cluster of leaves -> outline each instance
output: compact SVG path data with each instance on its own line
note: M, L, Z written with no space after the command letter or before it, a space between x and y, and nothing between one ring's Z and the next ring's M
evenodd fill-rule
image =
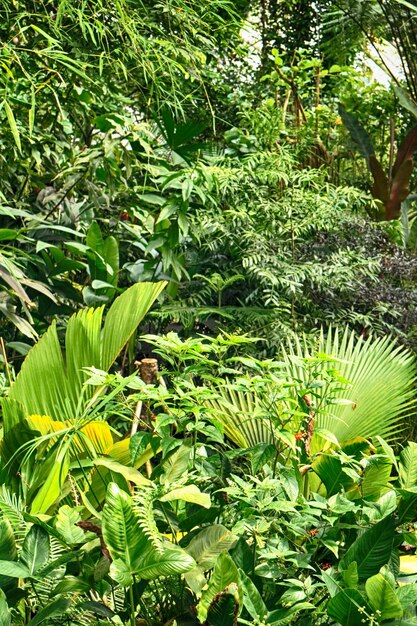
M414 412L415 366L411 354L386 340L358 340L348 331L321 337L314 349L300 342L285 350L280 361L263 361L247 357L248 337L228 335L182 340L175 334L145 337L165 368L154 382L145 382L136 373L125 377L109 368L164 285L141 284L130 288L111 305L101 332L102 308L83 310L68 321L64 356L53 324L30 352L2 404L4 423L0 451L2 465L0 499L0 624L27 625L137 624L189 626L315 624L349 626L364 618L369 624L413 624L417 595L414 577L404 586L397 585L408 569L415 572L416 520L417 446L409 443L397 457L387 441L399 433L399 423Z

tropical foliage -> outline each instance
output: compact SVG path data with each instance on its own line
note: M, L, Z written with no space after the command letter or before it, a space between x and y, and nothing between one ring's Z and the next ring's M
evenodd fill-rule
M0 0L0 626L378 626L417 625L417 446L416 439L417 243L415 154L417 146L416 2L407 0L195 0L98 0Z

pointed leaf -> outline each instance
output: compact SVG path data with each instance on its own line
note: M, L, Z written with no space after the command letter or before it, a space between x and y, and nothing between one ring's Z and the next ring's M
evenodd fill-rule
M363 128L353 114L347 112L343 106L339 106L339 112L343 121L348 130L353 141L355 143L363 157L368 158L376 153L375 152L370 136Z
M168 283L164 282L157 283L141 283L134 285L128 289L114 301L107 314L102 335L101 356L101 368L107 371L113 363L156 299Z
M343 558L340 562L340 570L346 570L353 561L357 561L358 574L359 580L362 581L376 574L383 565L387 564L391 556L394 540L394 535L395 523L392 516L389 516L368 529L361 535L356 540L350 547Z
M199 505L205 508L210 508L211 502L210 495L206 493L201 492L199 488L195 485L187 485L189 486L180 487L172 490L163 496L158 499L161 501L166 502L176 500L181 500Z
M64 615L70 606L71 602L65 598L56 598L51 602L40 610L37 613L34 618L27 623L27 626L37 626L46 620L49 620L54 617L60 617Z
M387 176L382 168L381 164L375 156L371 155L369 158L369 165L373 179L374 183L372 190L372 194L374 198L378 199L382 202L384 206L387 204L389 197L390 190L389 187L389 181Z
M380 618L383 620L390 619L401 618L403 614L403 610L399 600L394 589L387 578L380 573L366 580L365 587L366 592L370 604L374 611L380 611Z
M31 575L35 575L48 561L50 553L50 541L48 533L41 526L34 524L30 529L24 540L20 556L21 563L26 567Z
M406 199L410 192L409 184L413 170L413 160L405 160L399 167L392 181L389 199L386 208L386 213L385 218L388 220L395 219L399 217L401 209L401 203Z
M399 480L402 489L407 489L417 487L417 443L410 441L400 454L399 473Z
M414 153L417 151L417 125L409 131L404 139L400 145L398 149L396 159L393 166L392 173L393 178L395 178L401 167L406 161L412 161Z
M207 617L208 610L214 599L217 595L221 593L232 583L239 585L239 574L237 568L232 559L226 552L222 552L217 559L216 563L209 581L208 588L203 593L197 608L197 615L200 622L204 622ZM239 604L242 605L243 594L241 589L239 589Z
M239 568L239 574L243 591L243 605L253 619L263 621L268 612L267 608L259 591L250 578Z
M24 565L18 562L8 561L4 560L0 560L0 576L18 578L28 578L31 574L28 568Z
M200 567L205 571L213 568L220 554L229 549L236 543L237 537L230 532L227 528L219 524L215 524L203 529L192 539L187 547L187 551L195 560Z
M365 600L358 590L349 588L348 588L341 591L328 601L327 610L329 616L342 626L357 626L362 623L363 613L358 609L363 608L369 612L369 608Z

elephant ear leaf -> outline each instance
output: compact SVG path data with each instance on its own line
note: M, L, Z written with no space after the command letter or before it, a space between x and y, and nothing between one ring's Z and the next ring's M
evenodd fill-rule
M374 182L372 190L372 196L377 199L381 201L385 206L389 199L390 190L389 187L389 182L388 178L383 169L379 160L374 155L370 155L369 158L369 165L372 176Z

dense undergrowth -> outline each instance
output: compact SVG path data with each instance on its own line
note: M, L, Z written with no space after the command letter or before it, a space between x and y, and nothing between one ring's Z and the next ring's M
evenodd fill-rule
M360 626L410 626L417 623L417 494L416 391L417 229L415 201L417 6L404 0L238 1L154 1L0 0L0 586L0 626L199 626ZM399 66L393 70L386 48Z

